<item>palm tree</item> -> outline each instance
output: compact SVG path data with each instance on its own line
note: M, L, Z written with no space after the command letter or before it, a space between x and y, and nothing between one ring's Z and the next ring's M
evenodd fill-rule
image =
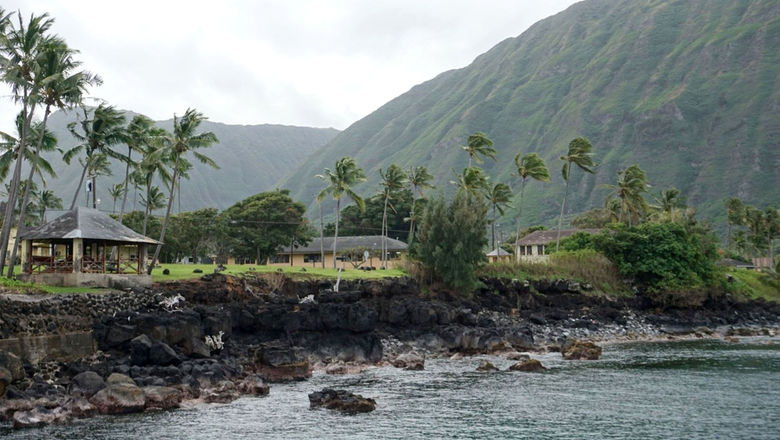
M592 158L592 145L587 139L580 137L572 140L569 144L567 155L559 157L564 163L562 170L562 176L566 183L564 196L561 209L556 237L556 251L559 251L560 233L562 225L562 220L565 208L569 185L569 181L572 164L576 165L584 171L588 173L593 173L592 167L595 167L596 165Z
M530 153L524 156L519 151L514 160L518 176L521 178L521 185L520 198L518 204L518 210L516 238L514 246L517 261L520 256L519 249L519 243L521 231L521 223L522 205L525 186L529 178L544 182L549 182L550 178L549 171L543 159L535 153Z
M88 176L92 184L92 208L97 210L97 199L96 195L97 189L96 182L98 176L110 176L112 173L109 160L105 154L98 153L87 159L86 167ZM84 161L79 160L81 164L84 165ZM87 206L89 206L89 200L87 200Z
M675 222L677 215L676 216L677 211L684 207L684 201L682 200L681 193L677 188L672 187L659 192L658 196L654 196L657 205L652 205L651 208L656 210L660 213L662 217L668 219L668 221Z
M86 174L88 165L92 162L93 155L102 154L107 158L118 159L125 162L129 158L113 150L112 146L126 141L126 134L123 125L125 121L124 115L112 106L101 104L92 112L91 120L88 108L82 107L84 117L81 121L68 124L68 128L71 133L80 143L69 150L62 156L67 165L77 155L83 151L86 153L86 159L83 163L83 168L80 180L73 197L70 210L74 208ZM93 206L97 188L93 180ZM81 127L81 133L76 129L77 125Z
M452 170L456 180L449 182L458 186L458 191L464 191L476 196L489 189L488 177L484 173L481 168L475 167L467 167L463 169L462 174L459 175Z
M472 167L472 158L479 164L483 163L481 156L489 157L495 160L497 152L493 146L494 144L492 140L488 138L485 133L479 131L468 137L467 144L461 148L469 154L469 160L468 167Z
M336 162L334 170L326 168L323 174L315 176L326 182L326 187L318 194L317 199L320 203L326 196L331 195L336 202L336 218L333 248L333 269L337 268L336 260L337 256L337 244L339 225L341 199L345 195L355 202L361 211L365 210L365 203L363 199L352 190L352 186L367 179L362 169L358 167L355 159L348 157L344 157Z
M145 235L147 230L148 217L156 210L166 207L166 199L164 194L158 186L153 186L147 193L145 198L142 195L140 204L145 208L142 235Z
M416 218L416 213L415 209L416 205L416 201L415 194L418 194L421 199L425 198L422 190L435 187L429 183L433 180L433 176L429 172L427 168L423 166L411 166L407 172L407 181L411 188L412 194L412 204L410 214L410 228L408 238L409 245L412 244L414 237L414 229Z
M384 197L384 203L382 223L382 268L387 269L387 231L388 227L387 223L387 208L392 197L399 191L404 188L407 179L406 175L400 167L395 164L391 164L385 173L380 167L379 171L381 178L381 185L382 189L380 194Z
M118 183L109 188L109 193L113 201L112 214L116 214L116 204L118 199L124 195L125 191L125 185L122 183Z
M743 202L738 197L732 197L726 201L727 215L727 223L728 227L727 236L727 249L731 249L732 231L732 226L744 225L745 209Z
M131 166L134 167L138 164L132 160L132 151L138 151L142 153L152 150L150 143L153 135L155 135L154 130L154 122L149 118L143 115L135 115L126 128L126 137L125 141L128 148L125 175L123 183L122 202L118 221L121 223L125 212L129 183L131 179Z
M637 218L639 222L643 215L647 210L647 204L642 194L647 191L648 187L646 174L638 165L634 164L623 170L618 172L618 176L617 183L613 185L602 185L603 188L611 189L611 193L607 197L607 204L614 199L620 200L620 214L619 221L627 220L629 226L632 226L632 219Z
M495 233L495 225L497 218L496 211L503 216L504 214L504 208L508 206L511 200L511 190L505 183L498 183L484 193L486 198L492 206L493 216L491 223L491 245L493 250L496 250Z
M163 244L170 215L174 194L180 175L180 162L185 159L186 153L191 152L202 163L218 168L215 162L208 157L193 150L201 148L206 148L219 141L214 132L207 132L196 134L197 129L203 121L207 119L203 114L194 109L188 108L180 119L174 113L173 132L157 138L161 146L159 150L160 158L167 157L173 164L173 173L170 184L170 191L165 215L159 240ZM148 271L150 275L158 259L162 244L158 244Z
M28 143L28 136L36 105L40 100L38 92L44 79L39 75L40 71L36 65L40 59L40 53L48 37L46 34L54 21L46 13L39 16L32 14L26 25L18 13L18 26L15 26L3 9L0 13L0 25L4 30L0 36L0 58L2 62L1 80L10 86L15 102L21 102L23 119L19 142L18 152L10 185L0 240L0 249L7 249L14 215L14 208L21 180L22 164L26 157L25 153ZM5 266L6 252L0 253L0 274Z
M155 139L163 138L167 133L164 129L153 127L149 129L149 133L152 138L143 143L138 144L136 148L142 153L142 160L134 165L134 171L131 176L137 192L139 185L145 190L141 196L142 199L150 199L154 181L156 177L160 179L165 186L170 189L170 184L172 176L168 168L171 164L170 155L165 154L154 145ZM144 220L144 224L147 224L149 212L145 209ZM135 195L134 197L134 210L135 208ZM144 236L146 232L146 228L144 228Z
M39 193L38 198L36 205L39 210L40 221L42 225L45 221L45 216L47 209L62 209L62 199L56 195L53 191L49 190L44 190Z

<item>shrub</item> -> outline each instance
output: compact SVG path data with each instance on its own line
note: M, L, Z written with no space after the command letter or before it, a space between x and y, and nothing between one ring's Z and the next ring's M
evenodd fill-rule
M460 190L451 203L447 204L443 197L432 199L426 206L410 252L410 257L421 264L427 282L442 282L448 287L471 292L476 286L478 282L475 270L485 259L483 249L488 245L484 232L487 226L487 207L481 198Z
M577 232L560 240L560 250L565 251L575 251L589 249L594 249L593 242L593 235L587 232ZM549 248L551 252L555 250L551 245Z

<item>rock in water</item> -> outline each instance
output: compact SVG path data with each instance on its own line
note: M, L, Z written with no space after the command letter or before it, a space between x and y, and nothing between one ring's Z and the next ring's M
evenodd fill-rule
M88 401L83 397L78 397L78 396L70 399L63 404L63 407L70 413L72 417L79 418L84 418L91 417L97 413L97 408Z
M396 358L392 363L396 368L402 368L408 370L424 370L424 358L418 354L414 352L410 352L401 355Z
M165 409L178 408L182 400L182 392L176 388L161 386L145 386L143 390L145 398L145 409Z
M245 378L238 383L237 387L239 391L243 394L258 396L263 396L268 395L270 390L268 384L266 384L260 376L256 375L250 375Z
M102 377L93 371L85 371L74 376L71 381L69 392L74 395L80 395L86 398L90 398L100 390L106 387L106 384Z
M543 366L539 360L533 359L527 359L519 362L509 367L509 371L532 372L537 372L546 370L547 368Z
M335 390L328 388L324 388L323 390L309 394L310 408L317 408L322 407L339 411L348 414L364 413L373 411L376 407L375 399L365 398L363 396L351 393L345 390Z
M14 429L19 429L44 426L46 425L66 423L69 419L68 413L66 409L60 407L55 409L37 408L27 411L18 411L13 414L13 425Z
M493 365L492 363L487 360L482 360L479 365L476 369L478 371L486 371L484 372L498 371L498 368Z
M101 414L124 414L144 411L146 401L143 390L135 385L127 383L116 383L110 385L98 392L88 400L98 409Z
M239 393L234 383L227 380L223 380L216 384L216 386L201 392L201 396L206 403L228 403L240 398Z
M561 346L561 353L563 358L567 360L598 360L602 352L602 348L591 342L587 341L574 340L572 341L568 341Z

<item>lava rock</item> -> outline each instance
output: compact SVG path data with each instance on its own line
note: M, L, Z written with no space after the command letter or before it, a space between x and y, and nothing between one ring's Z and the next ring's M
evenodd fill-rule
M233 382L224 380L217 383L215 387L206 390L201 392L201 396L206 403L228 403L240 398L239 392Z
M70 418L66 409L60 407L54 409L40 408L36 408L26 411L18 411L13 414L13 425L14 429L20 429L44 426L54 424L60 424L68 422Z
M548 369L543 366L539 360L533 359L529 359L527 360L521 361L509 367L509 371L532 372L537 372L542 371Z
M74 376L71 380L69 391L70 394L76 395L80 395L86 398L90 398L100 390L106 387L106 383L100 375L93 371L85 371Z
M130 341L130 361L132 365L146 365L149 361L149 354L153 344L152 340L147 335L143 334L134 338Z
M97 408L84 397L74 397L66 401L63 406L69 413L72 417L79 418L86 418L94 416L97 412Z
M256 375L250 375L240 381L237 385L238 391L243 394L246 394L256 396L264 396L269 394L270 389L267 383L265 383L261 377Z
M322 407L339 411L346 414L352 414L370 412L376 409L376 403L374 399L368 398L343 390L335 390L328 388L324 388L323 390L309 394L310 408L317 408Z
M129 383L113 383L98 392L88 400L93 404L101 414L124 414L140 412L144 410L146 402L144 391L137 386Z
M486 360L482 360L476 369L476 371L490 372L494 371L498 371L498 368L493 365L490 361Z
M561 353L563 358L567 360L598 360L602 352L602 348L591 342L587 341L573 340L569 340L561 346Z
M176 388L161 386L147 386L142 389L145 397L145 409L170 409L179 407L183 397L182 392Z
M135 386L137 385L135 381L130 377L126 375L119 373L112 373L106 380L106 385L127 384Z
M150 364L163 366L175 364L179 364L181 360L174 350L168 345L160 341L155 341L149 349L149 362Z
M14 354L9 352L4 351L0 351L0 367L5 368L10 372L13 382L21 380L25 378L25 372L23 364L20 358Z
M393 366L397 368L402 368L406 370L424 370L424 358L420 355L415 352L410 352L398 356L396 359L392 361Z

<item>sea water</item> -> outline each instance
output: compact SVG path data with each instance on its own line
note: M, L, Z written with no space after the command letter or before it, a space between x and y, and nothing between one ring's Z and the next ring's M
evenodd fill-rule
M563 361L557 352L535 356L549 369L541 374L503 371L488 373L474 371L481 360L486 358L504 371L514 362L495 356L480 356L459 360L427 359L424 371L405 371L390 367L372 368L358 375L334 376L316 373L309 381L272 385L269 397L245 397L226 405L201 405L191 408L123 416L103 416L74 422L69 425L14 431L7 424L0 426L0 437L11 439L249 439L272 438L297 439L423 439L452 438L475 439L528 438L573 439L780 439L780 339L776 338L744 338L737 344L714 340L627 343L608 345L599 361ZM339 388L377 399L377 409L369 414L344 415L328 410L310 410L307 394L325 387Z

